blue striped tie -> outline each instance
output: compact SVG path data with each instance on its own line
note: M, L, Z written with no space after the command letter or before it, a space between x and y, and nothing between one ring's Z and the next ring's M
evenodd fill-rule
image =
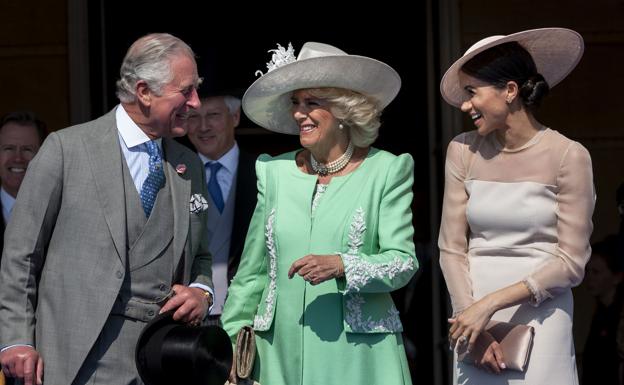
M143 184L140 195L142 204L146 217L150 216L153 207L159 190L163 187L165 181L165 177L163 169L162 158L158 146L155 141L150 141L145 143L149 157L149 172L147 177Z
M224 202L222 193L221 189L217 180L217 173L222 166L219 162L209 162L204 166L209 169L210 169L211 173L210 178L208 182L207 188L214 203L219 212L222 213L224 206Z

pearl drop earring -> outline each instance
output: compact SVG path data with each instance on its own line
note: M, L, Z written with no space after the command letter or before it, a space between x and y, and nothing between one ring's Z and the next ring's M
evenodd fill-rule
M344 126L341 122L338 126L339 129L342 130L344 129Z

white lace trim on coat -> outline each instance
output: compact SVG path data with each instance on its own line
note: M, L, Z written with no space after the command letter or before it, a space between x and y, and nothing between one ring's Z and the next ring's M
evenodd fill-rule
M345 267L346 291L346 308L345 321L354 332L394 332L402 330L402 325L400 320L399 313L394 304L388 310L388 316L374 321L370 316L363 320L362 307L366 302L365 297L358 293L349 293L358 291L372 279L388 277L392 279L395 275L414 268L412 258L404 262L397 256L393 261L385 263L374 263L366 261L359 257L359 250L363 243L363 236L366 230L365 215L364 211L361 207L356 210L349 230L348 252L341 255Z
M261 331L267 330L270 327L273 316L273 312L276 300L276 292L277 286L276 282L277 276L277 255L274 234L274 227L275 209L272 209L268 217L265 229L266 245L269 258L269 287L267 295L265 299L266 304L264 314L254 316L254 329Z
M346 292L357 292L372 280L385 278L392 279L399 274L414 269L414 263L412 259L403 260L396 256L392 261L381 263L377 263L366 261L358 255L359 249L363 243L362 237L366 229L363 210L359 208L354 215L349 234L348 252L341 254L342 259L345 266Z
M394 305L388 310L388 317L377 320L372 320L370 316L364 320L362 313L362 305L366 302L363 296L359 294L348 294L347 305L347 313L344 320L351 326L352 331L363 332L394 332L402 330L402 326L399 315L399 312Z

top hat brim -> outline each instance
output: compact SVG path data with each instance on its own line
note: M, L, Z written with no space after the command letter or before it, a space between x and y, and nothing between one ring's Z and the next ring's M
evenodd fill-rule
M136 364L139 375L146 385L171 385L173 381L177 381L183 378L193 378L195 385L222 385L227 378L232 362L232 346L231 341L223 329L217 326L191 327L179 321L175 321L172 316L175 311L170 311L158 315L148 323L142 331L137 342L135 353ZM201 373L178 373L186 366L201 369ZM178 339L172 341L174 337Z

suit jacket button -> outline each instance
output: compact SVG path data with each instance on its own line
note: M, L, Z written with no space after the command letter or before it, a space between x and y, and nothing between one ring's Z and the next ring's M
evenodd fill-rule
M116 277L120 279L123 277L123 273L122 272L118 270L116 273Z
M154 316L155 313L154 310L149 310L148 312L148 316L150 316L150 317Z

